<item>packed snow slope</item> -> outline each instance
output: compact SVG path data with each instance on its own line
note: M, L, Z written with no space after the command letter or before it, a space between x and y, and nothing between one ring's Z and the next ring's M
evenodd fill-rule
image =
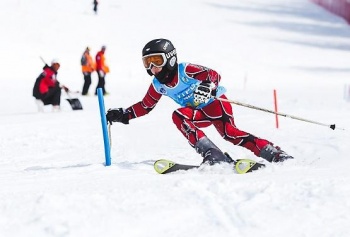
M342 237L349 236L350 210L350 136L349 132L350 104L344 98L344 88L350 81L350 27L346 22L307 0L184 0L170 1L158 0L140 1L101 0L97 16L92 11L92 1L74 0L3 0L0 10L1 53L0 138L0 237L36 236L117 236L121 237L178 236L224 237L229 236L273 236ZM103 44L107 46L106 58L111 70L106 79L106 89L111 94L105 97L106 109L130 106L143 98L151 81L141 62L141 50L148 41L159 37L171 39L177 49L179 61L195 63L210 67L221 73L228 98L263 108L273 109L273 89L277 91L278 111L325 124L334 124L346 130L332 130L326 126L280 117L280 129L275 129L275 118L273 114L234 105L235 122L238 128L271 141L295 157L295 160L280 164L268 164L264 170L244 175L236 174L226 165L160 176L153 170L153 161L164 158L187 164L199 164L202 160L172 123L171 114L178 106L165 96L148 116L130 121L130 125L114 124L111 128L112 149L112 166L105 167L102 133L97 97L93 95L97 80L95 73L88 97L73 95L81 100L84 110L72 111L63 93L61 112L53 113L50 106L45 107L45 113L38 113L32 95L32 87L43 66L40 56L49 63L55 57L61 61L58 79L73 90L82 90L83 80L80 65L80 57L86 47L90 45L93 57ZM224 141L212 126L204 130L208 137L233 157L260 160L247 150Z

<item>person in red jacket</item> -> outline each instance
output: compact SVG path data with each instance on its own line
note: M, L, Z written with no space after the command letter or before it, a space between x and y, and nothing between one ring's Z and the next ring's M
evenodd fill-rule
M108 72L109 74L109 68L106 64L105 59L105 55L106 46L102 46L101 50L97 53L95 58L96 60L96 69L98 76L98 83L96 88L95 95L97 95L97 88L102 88L103 93L104 95L108 94L105 89L105 77Z
M172 117L173 122L189 143L203 158L203 163L208 163L211 165L222 162L232 163L234 161L230 157L226 155L207 137L202 129L211 125L214 126L223 139L233 144L246 148L256 155L270 162L281 162L293 158L271 142L247 132L243 131L236 127L234 120L232 107L230 103L215 98L221 98L226 99L224 87L220 86L221 76L216 71L206 67L189 63L177 63L177 55L176 50L172 43L166 39L156 39L147 43L144 47L142 53L142 58L144 66L148 74L153 76L152 82L147 91L143 99L126 109L122 108L113 109L109 109L105 117L110 125L113 122L120 122L124 124L129 124L129 120L144 116L153 110L163 95L168 96L181 106L173 112Z
M60 85L59 81L57 79L57 74L60 67L60 62L59 64L58 60L54 59L51 63L51 67L46 64L43 68L43 71L36 80L35 84L33 88L33 95L37 100L41 100L45 106L46 105L52 104L54 109L59 109L60 105L61 89L66 89L64 90L68 91L68 88L62 85Z

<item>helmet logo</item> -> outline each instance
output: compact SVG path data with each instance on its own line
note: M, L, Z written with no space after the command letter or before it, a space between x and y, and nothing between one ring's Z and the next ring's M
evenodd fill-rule
M174 56L170 59L169 63L172 68L175 64L176 62L176 57Z
M176 55L176 49L174 49L168 53L166 53L166 57L167 59L171 58L171 57Z
M166 41L163 47L163 50L166 50L169 45L169 42Z

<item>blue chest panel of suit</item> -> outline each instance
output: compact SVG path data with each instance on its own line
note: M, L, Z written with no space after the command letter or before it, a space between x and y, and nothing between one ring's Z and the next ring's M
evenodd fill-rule
M190 77L185 73L186 63L180 63L178 66L178 84L173 87L169 87L164 84L162 84L154 77L152 83L156 91L161 94L169 97L175 101L178 104L183 107L189 106L196 109L200 109L213 102L215 99L211 99L206 103L198 104L194 103L194 96L193 94L196 88L201 82L201 81ZM225 93L225 88L220 85L217 89L217 96L220 96Z

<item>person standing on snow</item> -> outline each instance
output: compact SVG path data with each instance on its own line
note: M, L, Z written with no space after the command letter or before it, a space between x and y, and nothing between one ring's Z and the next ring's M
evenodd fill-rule
M241 146L251 151L257 156L262 158L270 162L281 162L288 159L294 158L287 154L278 147L273 145L270 141L255 136L247 132L238 129L235 124L231 104L227 102L216 100L214 96L226 99L225 93L225 88L219 85L221 77L217 72L209 68L194 64L188 63L177 63L177 53L172 43L166 39L156 39L147 43L144 47L142 53L143 64L149 75L154 77L146 94L142 100L126 109L121 108L115 109L109 109L106 115L107 123L120 122L124 124L129 124L129 120L140 117L147 114L152 111L162 96L166 95L182 106L173 112L172 117L174 123L178 129L185 137L189 143L203 158L203 163L208 163L211 165L222 162L232 163L232 159L224 154L205 134L201 129L208 126L213 125L222 137L233 144Z
M44 105L52 104L54 110L59 110L60 106L61 88L68 92L68 88L63 85L61 85L57 79L57 74L60 67L60 64L57 59L53 59L49 67L46 63L44 67L43 66L43 71L36 80L35 84L33 88L33 95L37 100L41 100ZM38 111L42 110L40 107Z
M96 58L96 69L98 76L98 83L96 88L95 95L97 95L97 88L102 88L103 94L104 95L108 94L105 89L105 77L108 72L109 74L109 68L106 64L105 62L105 58L104 53L105 55L106 46L102 46L101 50L97 53Z
M91 84L91 74L94 70L95 72L95 64L91 56L90 55L90 49L91 48L87 47L82 56L81 60L82 72L84 76L84 83L82 91L82 95L87 95L88 93L89 88Z
M93 2L94 5L93 10L95 13L96 15L97 13L98 2L99 1L95 0Z

